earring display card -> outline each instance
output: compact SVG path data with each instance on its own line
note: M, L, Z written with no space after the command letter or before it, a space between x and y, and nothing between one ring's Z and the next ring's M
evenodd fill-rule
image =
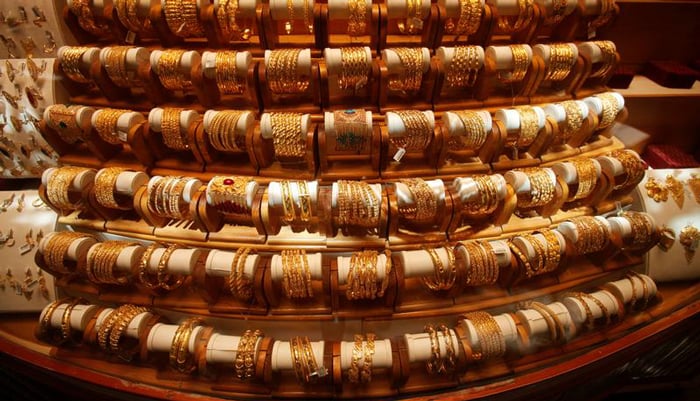
M42 203L35 189L25 191L0 191L0 312L28 312L41 311L47 304L55 299L54 281L52 276L38 268L34 262L35 254L42 237L53 231L56 223L56 214Z
M56 50L66 44L75 42L67 29L61 23L60 15L66 1L38 0L17 0L3 2L0 8L4 19L0 25L0 33L2 37L0 43L0 58L23 58L28 56L37 57L56 57Z
M38 121L43 118L45 107L57 101L53 87L53 64L55 59L32 58L26 59L0 60L0 128L2 135L0 142L0 178L18 178L39 177L45 169L56 165L58 156L43 138L37 127Z
M657 281L671 281L697 279L700 275L700 243L700 167L690 169L651 169L646 171L646 177L638 186L642 210L652 215L660 233L660 244L649 251L647 258L647 274Z

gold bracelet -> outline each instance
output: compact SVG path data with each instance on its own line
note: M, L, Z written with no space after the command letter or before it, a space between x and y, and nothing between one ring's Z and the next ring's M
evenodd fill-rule
M246 302L251 300L253 296L253 282L252 277L247 277L245 273L245 268L247 259L252 249L245 247L243 248L239 248L236 252L231 267L228 284L231 294L237 299Z
M533 301L528 305L533 309L539 313L545 320L550 330L550 340L554 343L563 343L566 339L564 326L556 313L546 305L542 303Z
M582 113L581 109L576 101L565 101L558 104L563 107L565 114L564 124L559 126L559 137L562 143L566 143L573 135L579 131L582 126L584 117Z
M483 12L483 8L481 4L480 0L459 0L459 16L456 23L452 17L447 19L445 28L447 33L457 35L462 35L468 37L476 33L479 28Z
M573 159L570 161L573 165L576 171L578 179L577 180L577 192L569 199L576 200L587 198L592 193L596 186L598 178L598 176L595 164L592 159L583 157Z
M360 334L354 334L354 341L352 353L351 365L347 372L348 378L349 383L360 383L360 373L359 362L362 357L363 345L364 337Z
M513 17L499 16L497 21L499 29L504 33L509 34L522 30L532 21L534 10L534 0L518 0L517 3L519 10L514 22Z
M530 278L539 274L535 270L530 262L529 258L521 251L519 247L510 240L508 243L509 248L511 252L515 257L517 264L523 268L524 268L525 277Z
M438 204L432 189L423 179L417 178L399 180L399 181L407 187L411 195L415 209L414 213L408 215L404 214L405 217L418 222L432 221L437 214Z
M196 365L194 359L194 354L190 352L190 343L191 337L196 327L201 326L203 322L201 318L197 317L192 317L187 319L179 325L175 333L173 341L170 348L169 359L170 366L180 373L190 373L196 369Z
M434 271L433 275L421 277L421 281L430 291L448 291L453 287L456 281L456 261L453 249L447 246L443 248L448 256L448 265L446 269L435 249L429 248L423 249L427 252L431 259Z
M570 44L566 43L558 43L549 45L550 55L546 74L544 79L547 81L561 81L569 75L572 66L576 61L573 50Z
M182 71L181 61L185 51L176 49L169 49L167 50L163 50L158 60L155 70L161 83L165 89L173 91L179 91L187 89L192 86L192 83Z
M295 113L274 112L270 114L270 122L272 129L273 146L276 158L286 158L299 159L304 157L306 153L306 136L303 130L303 118L301 114Z
M128 247L138 245L137 243L125 241L103 241L94 246L92 252L88 254L86 265L85 267L88 279L92 282L98 284L108 284L123 285L128 283L130 279L128 274L117 275L115 271L117 260L122 251Z
M56 208L62 210L75 210L79 209L81 205L81 201L72 202L70 198L71 189L74 181L79 175L90 169L78 167L66 166L58 168L50 175L46 185L46 193L49 203Z
M209 124L205 129L210 143L214 149L224 152L239 152L246 151L245 135L237 135L238 131L237 126L240 119L246 112L237 110L222 110L214 113Z
M168 264L173 253L177 250L182 248L182 246L175 244L171 244L164 251L159 260L156 276L157 282L157 288L167 291L172 291L180 287L184 281L183 276L174 276L168 272Z
M48 107L47 110L48 114L46 124L51 128L57 131L61 140L68 144L73 144L80 140L87 140L89 135L89 131L85 131L78 125L77 116L77 112L84 106L79 106L75 105L71 106L67 106L63 104L56 104Z
M616 56L617 55L615 44L611 41L594 41L593 43L600 49L601 55L600 67L596 70L591 73L589 77L592 78L604 77L608 75L612 70L615 64Z
M492 316L486 312L479 311L465 314L462 318L470 321L475 329L476 335L479 341L479 346L476 350L472 350L472 358L478 361L502 357L506 351L506 340L500 327Z
M444 360L441 355L440 343L438 338L438 334L433 325L429 324L424 327L424 331L428 333L431 349L431 358L426 362L426 366L427 370L430 375L434 375L445 371Z
M101 22L97 23L90 5L91 1L87 0L75 0L70 3L69 8L72 13L77 17L79 26L87 32L98 37L102 37L109 33L109 29L107 25Z
M637 248L644 248L649 244L653 237L653 226L647 214L638 212L625 212L621 215L628 220L631 226L633 236L632 243L632 247Z
M163 10L169 30L175 35L183 38L196 37L200 37L204 36L204 29L199 19L197 0L163 0Z
M63 341L70 341L72 333L71 321L71 317L73 309L79 304L83 303L83 300L78 298L66 304L66 307L62 315L61 320L61 337ZM53 314L53 311L50 313Z
M397 22L397 26L401 34L415 34L421 31L423 26L422 5L422 0L406 0L407 16L405 20Z
M491 176L487 175L475 175L471 177L476 185L476 195L466 202L463 203L463 208L470 214L477 214L482 215L491 213L497 208L499 203L498 194L498 189Z
M129 46L113 46L105 48L105 61L103 64L109 78L116 86L123 88L129 88L132 86L136 86L137 81L130 78L127 69L127 64L126 60L128 51L136 48Z
M433 132L431 124L424 112L416 110L402 110L394 112L403 122L405 129L404 135L399 137L390 138L391 143L397 148L409 151L414 151L424 150L431 141Z
M454 53L446 72L445 79L449 87L454 88L459 88L470 87L474 85L479 71L482 65L479 58L479 54L477 51L477 46L455 46ZM463 2L470 0L460 0Z
M207 186L206 194L208 199L211 199L211 205L221 212L226 214L249 215L252 209L248 206L248 195L247 190L249 183L254 182L254 178L239 176L216 176L212 178Z
M371 71L371 66L367 59L367 54L364 47L345 47L340 49L341 57L341 67L338 76L338 85L340 89L357 91L365 86L368 80L368 76Z
M236 60L238 52L234 51L217 51L215 57L215 77L218 89L223 94L239 94L243 92L244 86L238 77L237 65Z
M122 142L118 133L118 119L125 113L131 112L130 110L105 108L100 110L99 111L96 116L94 127L101 139L110 144L119 144Z
M371 125L367 125L365 109L348 109L346 110L337 110L333 112L334 125L335 131L335 151L353 151L359 153L363 151L370 138L372 132Z
M603 26L610 22L610 21L614 15L615 0L603 0L600 2L601 6L600 14L593 21L589 22L589 30L594 30Z
M234 366L236 377L240 380L248 380L254 377L255 373L255 354L258 341L263 335L262 330L246 330L242 336L241 336L238 344Z
M350 226L367 229L368 234L374 233L378 230L381 199L376 195L374 191L368 183L359 181L352 181L340 180L337 182L338 192L337 202L338 214L338 224L344 229Z
M367 4L367 0L348 0L348 19L347 34L351 36L360 36L365 34L367 24L366 20Z
M161 133L165 146L171 149L181 151L188 150L190 146L189 146L187 138L187 132L183 132L181 125L181 116L184 109L180 108L168 108L162 108L161 127Z
M266 75L269 90L275 94L296 94L305 92L309 87L310 80L299 75L298 70L298 66L301 49L280 49L276 50L272 50L266 63Z
M43 255L45 265L50 269L57 272L65 274L71 273L65 265L65 258L68 250L74 241L85 238L95 238L88 234L66 231L54 233L46 243Z
M510 71L505 73L499 72L498 77L502 83L509 83L518 82L523 80L527 72L531 62L529 55L525 49L525 45L521 45L509 45L512 56L512 67Z
M602 129L610 127L614 123L618 113L618 102L615 96L610 93L601 93L603 94L593 95L601 101L601 117L598 124L598 129Z
M526 195L518 195L518 207L525 208L530 208L542 206L549 204L554 198L556 187L547 169L535 167L533 168L515 169L526 174L530 183L530 193Z
M153 31L150 19L146 18L141 19L137 13L138 0L115 0L114 5L117 11L117 15L119 20L124 27L130 31L136 33L150 33Z
M618 185L615 185L613 189L619 191L626 191L637 186L644 176L645 172L645 166L643 161L635 154L623 149L612 152L609 156L615 158L622 164L625 175L625 180Z
M239 12L239 0L223 0L219 2L219 6L216 12L216 17L224 39L228 41L248 41L252 35L252 29L249 27L241 25L237 19L237 16Z
M399 73L393 78L389 78L388 88L393 91L409 92L418 91L422 85L424 59L423 58L423 52L421 48L407 48L402 47L390 49L398 56L401 65Z
M520 122L519 133L516 145L519 148L525 148L531 145L537 137L540 130L539 121L539 116L533 107L529 106L521 106L514 108L518 113Z
M453 148L479 150L484 145L488 136L484 121L480 114L477 112L469 110L460 110L451 112L456 115L464 127L465 135L455 136L450 136L450 144Z
M603 249L609 243L609 234L605 224L595 217L589 216L580 216L569 220L575 227L577 235L577 238L574 244L577 254L582 255L597 252Z
M477 286L492 285L497 282L499 274L499 266L497 257L490 242L486 241L468 241L461 244L465 249L469 259L469 265L467 269L465 283L469 286Z
M294 249L289 250L282 250L281 255L283 278L282 283L283 289L287 297L291 299L305 299L313 297L313 289L311 279L311 272L309 266L307 254L304 250Z
M567 0L553 0L551 4L552 8L551 15L548 15L545 19L545 24L549 25L558 23L562 21L566 13L567 5Z

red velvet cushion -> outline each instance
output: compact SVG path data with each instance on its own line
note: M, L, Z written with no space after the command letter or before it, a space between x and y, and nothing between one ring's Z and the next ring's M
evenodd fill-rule
M647 146L642 157L653 168L683 168L700 167L700 163L690 154L685 152L682 148L674 145L654 144Z

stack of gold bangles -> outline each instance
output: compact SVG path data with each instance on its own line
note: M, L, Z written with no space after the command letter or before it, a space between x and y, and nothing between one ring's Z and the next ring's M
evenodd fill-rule
M104 35L109 33L109 28L103 23L97 23L90 5L92 2L88 0L75 0L70 3L70 11L77 17L79 26L87 32L98 37L104 36Z
M240 338L236 352L236 357L234 363L235 375L240 380L248 380L254 377L256 364L255 365L256 350L259 339L263 336L262 330L246 330Z
M185 187L189 179L182 177L173 177L168 176L157 178L153 185L149 185L147 192L148 202L147 202L149 211L159 216L182 220L189 218L189 205L182 200Z
M194 360L194 354L190 350L190 341L196 327L201 326L203 322L201 318L195 317L191 317L181 323L176 330L171 346L169 354L169 363L172 368L181 373L192 373L196 368L196 364Z
M616 50L614 42L610 41L594 41L593 43L600 49L601 55L600 67L595 71L592 72L589 77L591 78L604 77L608 75L612 70L615 65L616 59Z
M337 185L338 191L337 195L338 223L343 229L349 226L364 228L371 232L375 232L378 230L380 207L381 200L375 193L371 186L367 182L338 180Z
M216 17L223 37L227 40L245 41L249 40L252 34L252 30L248 27L242 26L237 19L239 4L239 0L221 0L216 11Z
M242 93L245 87L239 78L238 75L236 59L238 52L234 51L217 51L215 58L215 77L218 89L223 94L238 94Z
M488 134L483 119L477 112L469 110L459 110L451 112L456 115L464 127L465 135L456 135L450 137L448 144L453 150L460 150L465 149L478 150L485 144Z
M67 298L54 301L47 306L41 316L37 330L37 338L55 344L61 344L71 340L70 314L77 303L75 300L67 306L62 317L60 335L58 337L58 332L53 327L51 323L54 314L60 305L66 304L69 300Z
M389 79L388 88L394 91L411 92L419 90L421 86L423 74L423 52L421 48L402 48L389 49L395 52L399 59L401 64L401 69L399 74L395 77Z
M341 90L358 90L366 85L371 68L367 58L365 48L361 47L346 47L340 49L341 57L341 67L338 76L338 85Z
M119 275L115 270L118 258L121 252L128 247L138 245L137 243L124 241L105 241L96 244L88 254L87 261L85 268L88 280L96 284L112 284L123 285L129 282L130 277L126 274Z
M565 15L567 8L568 3L567 0L553 0L551 4L552 9L551 10L551 14L546 17L545 22L547 25L554 24L561 22Z
M371 125L368 125L366 119L366 113L364 109L349 109L345 110L337 110L333 112L334 125L335 129L335 151L349 151L362 152L371 135Z
M575 194L569 199L576 200L583 199L589 196L595 188L598 180L597 170L594 161L591 159L586 157L574 158L570 161L573 165L576 171L578 179L577 189Z
M367 383L371 382L372 376L372 364L375 346L374 344L376 337L374 333L368 333L366 337L360 334L355 334L352 355L351 365L347 372L349 383ZM362 365L360 369L360 361L362 361Z
M117 11L118 18L124 27L125 27L130 31L134 33L150 33L153 31L150 19L148 18L140 18L137 12L138 0L115 0L114 5Z
M210 204L216 208L220 212L228 214L247 215L252 210L248 207L247 196L248 198L247 190L248 184L254 181L252 177L234 176L215 176L210 181L207 187L207 197L210 201Z
M479 56L476 46L456 46L454 49L454 54L445 75L445 79L449 87L461 88L473 86L476 80L479 71L481 67Z
M391 271L391 257L387 254L384 272L384 277L379 287L377 286L378 276L378 269L377 269L379 254L373 250L368 250L353 253L351 257L347 279L347 285L346 296L348 300L371 299L379 298L383 296L387 288L389 280L389 275Z
M492 285L497 282L499 275L499 266L497 257L490 242L486 241L467 241L462 243L468 255L469 262L466 271L466 279L465 284L468 286L479 286Z
M636 187L643 178L645 173L645 166L643 161L637 156L625 150L618 150L611 153L609 156L615 158L622 164L625 174L625 180L621 183L614 186L614 190L621 191L626 191Z
M204 36L204 29L199 19L198 0L163 0L163 10L169 30L175 35L183 38Z
M422 0L406 0L406 4L407 16L405 20L397 22L397 26L401 34L415 34L421 32L423 25L423 17Z
M95 238L92 236L87 234L67 231L54 233L46 242L43 254L43 261L47 268L56 272L66 274L71 273L65 263L65 258L68 250L75 240L86 238Z
M524 29L532 20L534 11L534 0L517 0L518 12L514 22L513 17L507 16L498 16L498 26L502 33L510 34Z
M522 235L521 238L532 246L534 253L530 259L526 257L530 263L524 264L525 268L525 276L528 278L538 275L554 271L558 268L561 258L561 245L557 237L552 230L547 229L539 232L542 236L544 241L540 240L536 233ZM518 258L522 255L516 255Z
M228 279L228 286L231 293L235 298L245 302L250 300L253 296L252 277L248 277L245 272L246 263L248 256L253 249L245 247L237 250L232 261L230 273Z
M520 171L526 174L530 183L530 192L526 195L518 195L518 207L523 208L531 208L543 206L549 204L554 198L556 187L547 169L534 167L532 168L518 169L515 171Z
M578 255L582 255L597 252L605 248L609 241L610 236L607 228L603 222L596 218L591 216L581 216L568 220L575 225L577 235L577 239L574 243L575 250Z
M402 120L405 128L405 132L403 136L390 138L390 140L396 148L403 149L408 152L413 151L413 152L423 150L427 147L431 140L433 131L431 124L424 112L416 110L402 110L393 112Z
M74 210L80 207L80 200L74 203L71 200L70 193L73 182L78 175L89 170L89 169L78 167L66 166L56 169L50 176L47 182L46 189L46 195L49 203L55 208L63 210Z
M477 195L467 202L463 203L463 207L469 214L488 214L493 212L498 206L499 202L498 193L498 189L490 175L475 175L472 178L476 186Z
M427 361L426 366L428 373L432 375L439 374L443 375L452 373L456 366L456 351L452 340L453 340L450 329L446 325L441 324L436 327L430 324L425 326L424 330L428 333L430 341L431 351L431 358ZM445 348L445 358L442 355L440 336Z
M446 245L443 249L447 255L448 263L446 267L436 250L432 248L425 248L425 250L428 254L430 256L433 268L433 275L421 277L421 281L430 291L449 291L455 284L457 276L457 266L453 248Z
M653 229L653 224L646 213L632 212L625 212L621 215L628 220L631 226L632 236L632 241L629 248L636 249L642 249L650 245L655 239L655 233Z
M614 123L618 113L619 105L617 100L615 96L610 93L603 93L594 96L601 101L601 116L598 123L598 129L602 129L610 127Z
M506 352L506 340L500 327L496 321L489 313L480 311L465 314L462 318L470 321L474 327L478 341L479 346L472 350L471 359L475 361L485 360L502 357Z
M142 256L138 266L138 281L148 289L156 291L160 290L167 291L171 291L176 289L181 286L184 281L184 277L172 275L168 271L168 265L173 252L183 247L174 244L167 247L161 255L159 259L155 280L153 280L153 276L149 271L150 260L156 249L162 248L162 245L158 243L152 243L145 251Z
M296 202L291 187L292 182L287 180L280 181L280 186L282 191L283 221L287 223L291 223L297 220L297 208L299 211L299 219L302 222L309 222L312 215L312 203L311 196L308 189L308 185L306 181L297 181L293 183L297 186L298 192L297 200Z
M290 339L290 347L294 369L298 381L303 384L310 384L327 375L327 369L322 366L319 367L310 342L309 338L305 336L303 337L295 336Z
M516 145L519 148L525 148L531 145L537 137L540 130L539 119L538 115L534 108L530 106L520 106L515 108L518 113L520 122L519 134Z
M584 117L580 108L576 101L565 101L560 103L559 103L563 108L566 116L565 119L564 124L559 126L559 137L563 144L564 143L568 142L571 137L581 129Z
M360 36L365 34L366 26L367 0L350 0L348 3L348 19L347 34L351 36Z
M294 249L289 250L282 250L281 255L283 278L282 285L286 296L291 299L307 299L313 297L313 292L310 268L307 255L304 250Z
M438 204L434 193L430 186L422 178L412 178L399 181L407 187L411 195L413 202L413 206L399 205L399 213L405 218L418 222L428 222L433 220L437 214Z
M275 112L270 114L270 122L272 129L272 134L274 151L277 158L288 159L296 159L303 158L306 153L306 136L303 130L303 126L302 115L298 113L279 113Z
M566 328L557 314L548 306L542 303L533 301L525 305L537 312L538 312L544 319L549 331L549 340L554 344L560 344L566 341L567 328Z
M98 329L97 335L98 345L105 351L116 354L123 358L129 360L135 351L136 345L130 349L125 349L120 343L131 321L138 315L145 312L148 312L148 308L136 306L129 304L124 304L115 309L103 320Z
M83 130L78 124L77 117L77 113L83 106L74 105L70 106L67 106L63 104L55 104L47 108L48 114L46 124L51 128L55 130L63 141L69 144L73 144L80 140L88 140L90 131L88 130Z
M123 88L128 88L140 84L140 81L130 77L127 68L127 55L128 51L136 48L129 46L113 46L105 48L105 58L104 67L110 80L117 86Z
M296 94L305 92L309 86L310 80L300 76L298 72L298 66L301 49L278 49L270 52L266 65L266 75L270 91L275 94Z
M184 90L190 87L192 83L182 71L181 61L185 51L177 49L168 49L162 51L155 70L162 85L165 88L172 91L179 91Z
M238 130L237 127L238 122L245 111L231 110L224 110L215 112L206 130L209 141L213 148L219 151L225 152L246 151L245 135L237 135Z
M509 45L512 56L512 67L510 71L506 72L499 72L498 77L502 83L510 83L522 81L526 74L531 61L524 45L517 44L515 45Z
M597 18L590 22L589 23L589 30L594 29L601 27L609 22L612 18L614 14L615 10L615 0L602 0L600 3L601 6L600 13Z
M445 29L447 33L457 35L463 35L467 37L477 32L479 28L483 12L483 8L481 4L480 0L459 0L459 16L456 23L452 17L448 18Z
M549 47L550 52L549 63L546 74L544 79L547 81L561 81L569 75L571 67L576 60L574 57L574 53L570 44L564 43L560 43L556 44L551 44Z
M130 112L129 110L106 108L98 110L94 127L101 139L110 144L120 144L121 140L118 133L118 128L117 126L119 118L125 113Z

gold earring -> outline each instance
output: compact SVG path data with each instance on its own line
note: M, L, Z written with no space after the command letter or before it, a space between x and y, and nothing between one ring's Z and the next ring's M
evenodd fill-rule
M682 182L678 180L672 175L667 175L666 180L666 186L672 197L680 209L684 208L683 207L685 194L684 189Z
M687 183L690 189L693 194L696 203L700 204L700 176L695 173L693 173L689 179L688 178Z
M680 231L679 241L683 246L685 250L685 255L687 263L691 262L694 256L697 247L700 240L700 230L691 225L687 225Z
M657 245L662 251L667 252L670 250L675 242L675 232L670 228L664 225L659 232L660 236L659 241Z
M660 202L664 202L668 200L668 189L662 184L653 177L649 177L645 185L647 191L647 195L651 198L658 203Z

